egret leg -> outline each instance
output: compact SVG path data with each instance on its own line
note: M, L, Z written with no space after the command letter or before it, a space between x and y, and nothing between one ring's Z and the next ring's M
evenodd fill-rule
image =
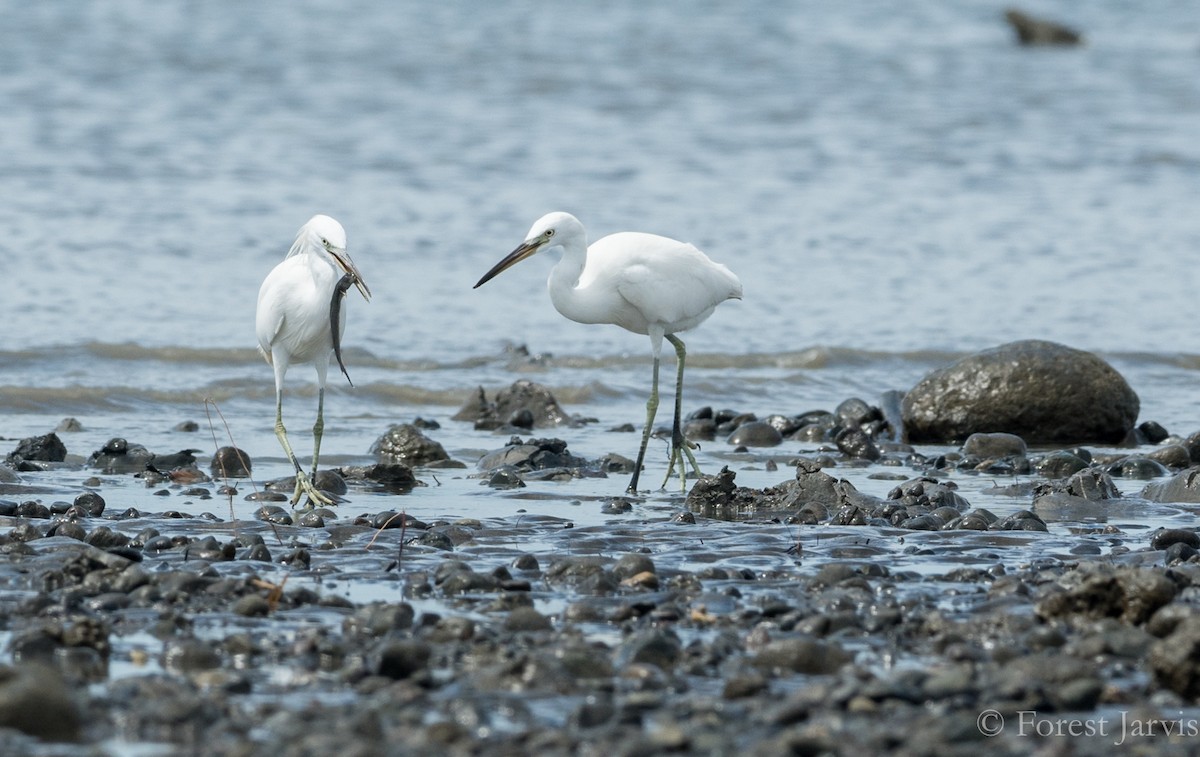
M292 464L296 472L296 486L291 501L292 506L297 504L303 494L307 494L310 499L321 504L332 504L332 500L328 496L316 489L303 470L291 448L283 422L282 411L282 393L280 390L277 394L277 415L275 427L275 432L289 460Z
M672 472L677 465L682 490L686 490L686 468L684 458L690 463L695 476L699 477L701 473L692 451L694 444L686 439L682 431L682 388L686 350L683 341L674 335L666 335L667 340L675 347L677 358L677 378L675 390L675 400L671 444L671 459L661 488L665 488Z
M317 475L319 456L324 427L323 414L324 388L319 388L318 397L318 405L317 418L313 427L314 447L312 463L312 470L311 479L315 482Z
M631 481L627 489L627 493L636 494L640 474L644 460L649 438L651 434L655 417L659 402L658 389L660 359L656 353L653 363L652 391L646 405L647 409L647 417L635 466Z

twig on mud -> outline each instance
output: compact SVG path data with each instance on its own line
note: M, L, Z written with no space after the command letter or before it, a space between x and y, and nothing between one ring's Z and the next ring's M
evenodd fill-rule
M366 546L365 549L369 550L384 529L385 531L391 523L397 518L405 518L405 511L402 510L389 518L377 528L376 532ZM401 536L403 537L406 520L401 523Z
M403 553L403 549L406 539L407 520L406 515L406 511L402 510L389 518L381 525L366 546L368 551L381 533L397 518L401 518L399 542L398 547L397 558L385 568L385 573L395 569L399 569L402 565Z
M224 427L230 445L235 451L244 469L249 470L250 466L242 455L242 451L235 442L229 425L215 400L207 397L204 400L204 406L214 446L214 457L221 469L221 476L226 488L231 519L234 523L236 529L236 518L233 507L233 499L234 487L230 485L230 478L225 468L224 461L216 455L219 446L210 408L216 412ZM248 479L255 493L259 493L252 477Z
M267 597L269 612L274 613L283 595L283 590L291 573L286 573L283 579L278 585L256 577L250 580L251 585L257 588L266 589L270 590Z

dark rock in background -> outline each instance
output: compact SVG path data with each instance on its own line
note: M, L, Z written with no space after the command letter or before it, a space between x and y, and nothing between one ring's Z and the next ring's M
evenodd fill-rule
M453 420L472 421L479 429L496 429L508 425L520 428L545 428L571 423L570 419L547 388L534 382L523 379L515 382L509 387L496 393L494 401L489 401L483 388L478 388L454 416Z
M1075 46L1084 43L1080 33L1061 24L1033 17L1019 10L1010 8L1005 13L1005 18L1016 34L1020 44L1027 46Z

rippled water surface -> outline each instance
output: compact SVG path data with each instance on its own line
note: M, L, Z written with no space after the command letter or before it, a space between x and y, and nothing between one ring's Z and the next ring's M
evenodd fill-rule
M1193 3L1041 2L1034 10L1081 27L1089 44L1075 50L1031 50L1017 47L996 3L468 3L161 3L129 0L82 6L47 3L1 8L0 194L7 228L0 245L7 273L5 337L0 342L0 435L10 439L48 431L65 415L78 416L86 431L65 437L70 453L84 456L118 434L157 450L210 449L228 433L203 400L216 400L237 443L255 455L257 479L287 472L274 439L271 372L253 350L253 308L259 284L309 215L327 212L346 224L352 251L376 295L369 305L351 296L345 345L354 389L337 380L328 400L327 462L366 462L369 445L390 423L422 416L443 424L433 435L467 464L504 441L448 419L476 386L495 389L526 376L550 386L568 410L599 422L562 433L577 455L632 454L637 438L607 429L641 421L650 368L646 340L618 329L571 324L554 312L543 287L550 260L529 261L476 291L470 287L546 210L572 210L595 235L635 228L692 240L743 278L746 299L726 304L687 340L692 354L685 406L793 413L911 386L923 373L963 354L1018 338L1048 338L1102 353L1141 394L1143 415L1183 434L1200 428L1193 308L1200 223L1194 204L1200 184L1200 11ZM561 496L519 500L450 474L404 501L436 515L509 515L518 507L561 514ZM303 455L316 399L312 371L298 366L289 377L288 418ZM716 442L703 450L705 465L740 464L739 483L765 486L782 478ZM618 493L623 486L601 480L536 487L581 498ZM201 422L198 435L172 431L185 418ZM535 360L505 352L525 344ZM777 449L780 461L805 449Z

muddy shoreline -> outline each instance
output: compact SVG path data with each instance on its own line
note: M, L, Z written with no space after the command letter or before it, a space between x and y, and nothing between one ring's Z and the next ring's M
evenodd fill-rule
M739 485L736 465L689 483L688 495L661 493L642 499L572 496L570 477L552 494L536 488L562 473L567 445L516 438L499 458L528 488L506 486L487 470L460 472L497 496L561 500L563 507L600 510L604 522L579 527L572 518L531 513L502 518L419 519L402 515L405 498L380 493L378 481L344 470L348 499L341 507L302 515L267 500L252 518L234 518L226 482L162 480L153 484L177 499L159 512L120 506L130 487L147 487L142 474L104 474L90 495L60 499L67 467L22 473L23 482L8 485L0 527L0 633L8 663L0 673L1 743L8 754L348 754L709 753L1013 753L1104 748L1120 740L1150 754L1191 753L1200 721L1200 615L1195 604L1200 576L1195 528L1147 528L1138 514L1156 506L1126 463L1190 441L1170 436L1157 443L1063 467L1082 447L980 459L977 441L954 454L880 442L878 455L863 453L868 437L830 446L820 455L759 457L780 483L764 489ZM958 495L958 483L1008 474L1029 509L992 518L977 494ZM866 495L838 474L848 471L893 483L887 496ZM453 471L417 466L414 478L428 483ZM1189 480L1190 457L1164 483ZM1175 502L1181 522L1194 523L1189 505ZM1087 732L1063 734L1073 720L1091 724ZM522 472L519 458L552 464ZM279 500L264 481L260 498Z

